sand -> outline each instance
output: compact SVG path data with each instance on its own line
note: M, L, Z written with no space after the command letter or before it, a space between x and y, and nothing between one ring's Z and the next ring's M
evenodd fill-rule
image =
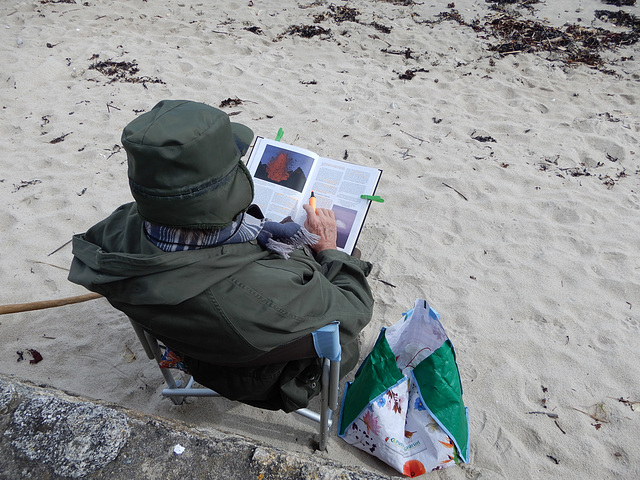
M471 427L471 464L431 474L431 478L637 478L640 474L640 411L640 370L637 351L640 333L640 75L638 45L598 52L605 61L600 68L565 62L561 51L502 55L488 48L498 40L469 26L475 19L481 27L496 13L486 1L456 0L453 20L437 16L453 10L443 2L338 1L333 8L328 2L260 1L75 1L65 2L3 2L0 8L0 199L2 305L54 299L87 293L65 279L72 256L69 240L132 199L128 189L125 154L119 143L122 127L162 99L191 99L217 106L226 99L242 100L224 110L260 135L273 138L282 126L285 141L330 156L384 169L378 192L387 202L373 205L358 244L364 256L375 264L370 280L376 304L372 323L361 333L363 356L371 347L381 327L395 323L416 298L426 298L439 313L456 350ZM315 425L295 415L266 412L223 400L193 399L178 408L159 395L163 384L153 364L146 359L125 317L103 300L0 317L0 371L77 394L241 435L285 449L310 453ZM560 28L567 22L619 32L629 30L595 18L596 10L620 10L596 0L558 1L506 8L512 14ZM334 436L322 456L394 476L392 469ZM93 67L107 61L139 69L118 79ZM296 24L331 30L312 39L286 33ZM358 9L357 21L337 21L337 5ZM28 349L40 351L44 360L31 365ZM640 16L639 6L627 6L623 11Z

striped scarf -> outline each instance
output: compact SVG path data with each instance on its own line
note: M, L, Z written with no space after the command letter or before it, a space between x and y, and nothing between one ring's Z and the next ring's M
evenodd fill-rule
M210 229L206 230L170 227L144 221L144 229L147 239L160 249L166 252L175 252L193 250L227 244L244 243L255 239L264 248L287 259L295 248L316 244L320 237L307 231L304 227L292 222L284 223L272 222L265 219L260 219L247 214L242 214L240 218L223 229Z

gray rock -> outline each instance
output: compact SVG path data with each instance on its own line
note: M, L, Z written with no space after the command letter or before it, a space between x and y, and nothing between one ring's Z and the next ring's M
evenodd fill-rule
M85 402L72 402L51 396L38 396L21 403L13 414L12 420L4 434L10 440L13 447L29 459L50 465L56 474L75 478L82 477L106 465L114 460L128 439L130 432L126 415L106 407Z
M254 442L242 436L227 434L211 428L201 428L104 403L75 397L53 389L33 385L0 374L0 436L0 480L27 478L49 479L78 478L101 480L124 478L135 480L149 479L182 480L189 478L207 479L318 480L381 480L391 478L368 470L341 465L318 455L287 452Z

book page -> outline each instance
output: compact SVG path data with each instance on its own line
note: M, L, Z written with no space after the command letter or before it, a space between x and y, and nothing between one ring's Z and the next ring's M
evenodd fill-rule
M331 209L335 214L338 230L337 242L338 248L349 253L352 252L362 227L371 201L360 198L361 195L372 195L375 191L381 175L381 170L369 167L365 167L326 158L320 158L311 185L311 189L316 197L317 207ZM300 208L292 219L299 223L304 223L307 214Z
M306 213L302 206L308 202L312 191L315 195L318 208L331 209L335 215L338 229L337 244L339 249L348 253L352 253L361 230L371 202L359 197L363 195L373 195L380 179L382 171L378 169L320 157L313 152L258 136L246 165L254 181L254 203L258 205L269 220L280 221L290 215L296 223L303 225L306 220Z
M294 216L296 211L301 210L301 205L308 201L308 194L302 195L309 183L309 179L312 174L314 165L318 157L311 152L300 148L258 137L256 141L247 164L247 167L253 178L255 191L254 198L254 203L260 206L261 210L268 219L275 221L279 221L288 216Z

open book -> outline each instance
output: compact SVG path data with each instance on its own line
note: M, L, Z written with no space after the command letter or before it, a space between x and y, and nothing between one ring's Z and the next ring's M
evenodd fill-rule
M290 215L295 223L304 224L307 215L302 206L308 202L312 192L315 194L317 207L334 210L338 229L337 242L339 250L352 254L369 208L371 200L361 199L361 195L373 195L383 172L379 169L355 165L347 162L323 158L310 151L261 137L257 137L246 166L254 179L255 190L254 203L258 204L266 217L274 221L280 221Z

